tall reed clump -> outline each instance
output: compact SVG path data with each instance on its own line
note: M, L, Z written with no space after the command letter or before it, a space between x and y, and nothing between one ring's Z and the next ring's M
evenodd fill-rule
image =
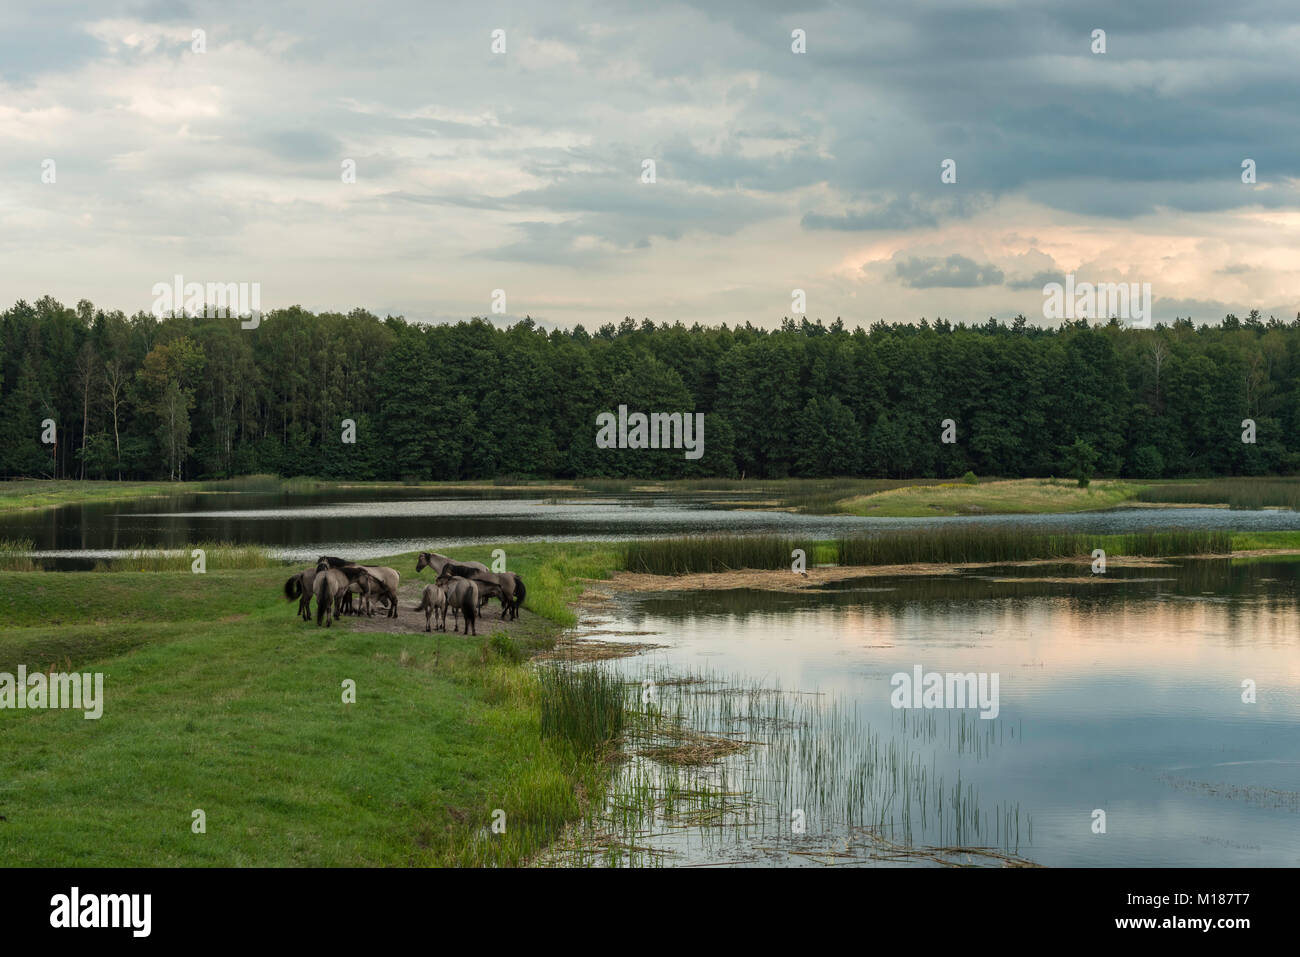
M836 544L837 563L841 565L898 565L918 563L950 564L1027 561L1086 556L1099 547L1109 554L1136 557L1163 557L1179 555L1225 554L1231 553L1231 533L1222 531L1184 530L1143 532L1108 535L1092 535L1080 533L1043 534L1012 526L988 527L967 523L959 525L913 531L891 532L872 536L862 535L840 538Z
M743 569L773 569L790 568L791 552L800 545L797 540L785 537L760 535L756 536L691 536L674 539L630 541L623 547L622 566L626 571L664 575L677 575L701 572L719 572Z
M541 724L542 735L568 740L579 754L599 754L616 745L624 732L626 686L607 670L597 667L572 668L560 665L539 668Z
M303 476L286 479L274 474L260 473L217 480L206 481L200 484L201 491L209 491L270 494L284 492L293 492L304 493L313 491L319 487L319 483L313 479Z
M1300 479L1240 477L1211 480L1201 482L1150 486L1142 489L1137 496L1138 501L1155 503L1225 505L1235 509L1279 508L1300 509Z
M195 560L193 553L198 548L204 552L205 571L280 567L283 563L270 555L260 546L225 543L196 543L176 549L141 549L124 556L109 559L97 564L97 570L150 572L191 571Z
M36 563L29 554L34 550L34 541L30 539L0 539L0 570L9 571L32 571L39 570Z

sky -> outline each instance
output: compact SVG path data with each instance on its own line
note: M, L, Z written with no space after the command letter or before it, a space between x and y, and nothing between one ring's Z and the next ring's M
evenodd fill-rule
M262 308L365 309L415 320L452 321L478 315L592 329L624 318L772 326L795 313L794 289L803 290L808 318L852 324L942 318L973 323L1020 314L1045 325L1043 285L1073 273L1077 281L1150 283L1156 320L1214 321L1255 308L1288 320L1300 312L1300 6L1288 0L1039 2L713 3L225 3L8 1L0 8L0 307L45 296L131 312L152 307L156 282L259 282ZM1243 161L1254 160L1255 182L1243 182Z

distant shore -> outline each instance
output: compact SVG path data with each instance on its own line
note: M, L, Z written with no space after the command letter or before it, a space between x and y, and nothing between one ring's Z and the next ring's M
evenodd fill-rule
M1300 478L1271 476L1198 479L1094 479L1085 487L1065 478L977 479L912 478L908 479L836 478L818 479L743 479L728 478L662 480L631 478L537 479L510 477L492 480L411 483L377 482L257 475L221 480L186 482L22 479L0 480L0 512L199 494L265 494L394 489L451 492L528 492L558 497L567 495L716 494L730 496L726 503L740 508L893 518L1026 514L1065 514L1121 507L1174 507L1295 508L1300 505Z

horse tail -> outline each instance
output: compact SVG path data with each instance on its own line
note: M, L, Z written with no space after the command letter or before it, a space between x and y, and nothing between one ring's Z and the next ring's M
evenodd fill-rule
M286 600L290 600L299 597L303 591L301 578L301 574L295 574L286 581L284 587L284 593Z
M516 608L520 607L524 602L526 595L526 588L523 580L518 574L514 574L515 584L515 600L514 604Z

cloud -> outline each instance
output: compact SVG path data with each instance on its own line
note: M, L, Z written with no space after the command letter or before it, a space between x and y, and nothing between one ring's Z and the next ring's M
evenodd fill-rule
M557 4L512 8L452 6L432 17L421 0L390 0L379 19L365 5L336 6L326 18L304 0L266 6L190 4L177 0L51 0L0 7L0 255L0 301L48 294L129 309L148 306L148 285L175 272L265 277L264 291L304 305L401 304L430 316L482 310L486 289L519 285L559 323L642 314L666 320L779 323L793 287L806 289L815 308L850 322L1019 311L1024 295L1071 270L1140 278L1189 302L1286 302L1300 282L1300 123L1294 123L1300 12L1282 0L1241 0L1237 4L1104 0L1083 9L1044 3L885 0L866 9L819 0L796 11L774 0L733 8L708 2ZM490 30L506 29L509 53L491 54ZM1091 30L1107 29L1107 54L1089 52ZM58 160L58 183L40 182L43 159ZM1240 183L1242 159L1256 160L1258 183ZM790 51L792 28L807 30L807 53ZM357 183L340 181L342 159L357 160ZM958 182L940 183L940 163L956 160ZM645 158L656 160L658 183L639 182ZM191 29L206 30L207 53L192 52Z
M1009 279L1006 282L1007 287L1014 290L1039 289L1050 283L1065 283L1065 273L1049 270L1037 273L1027 278Z
M895 273L904 285L914 289L945 288L970 288L1002 284L1004 276L1002 270L991 264L981 264L959 254L952 254L945 259L931 258L910 258L895 262Z

